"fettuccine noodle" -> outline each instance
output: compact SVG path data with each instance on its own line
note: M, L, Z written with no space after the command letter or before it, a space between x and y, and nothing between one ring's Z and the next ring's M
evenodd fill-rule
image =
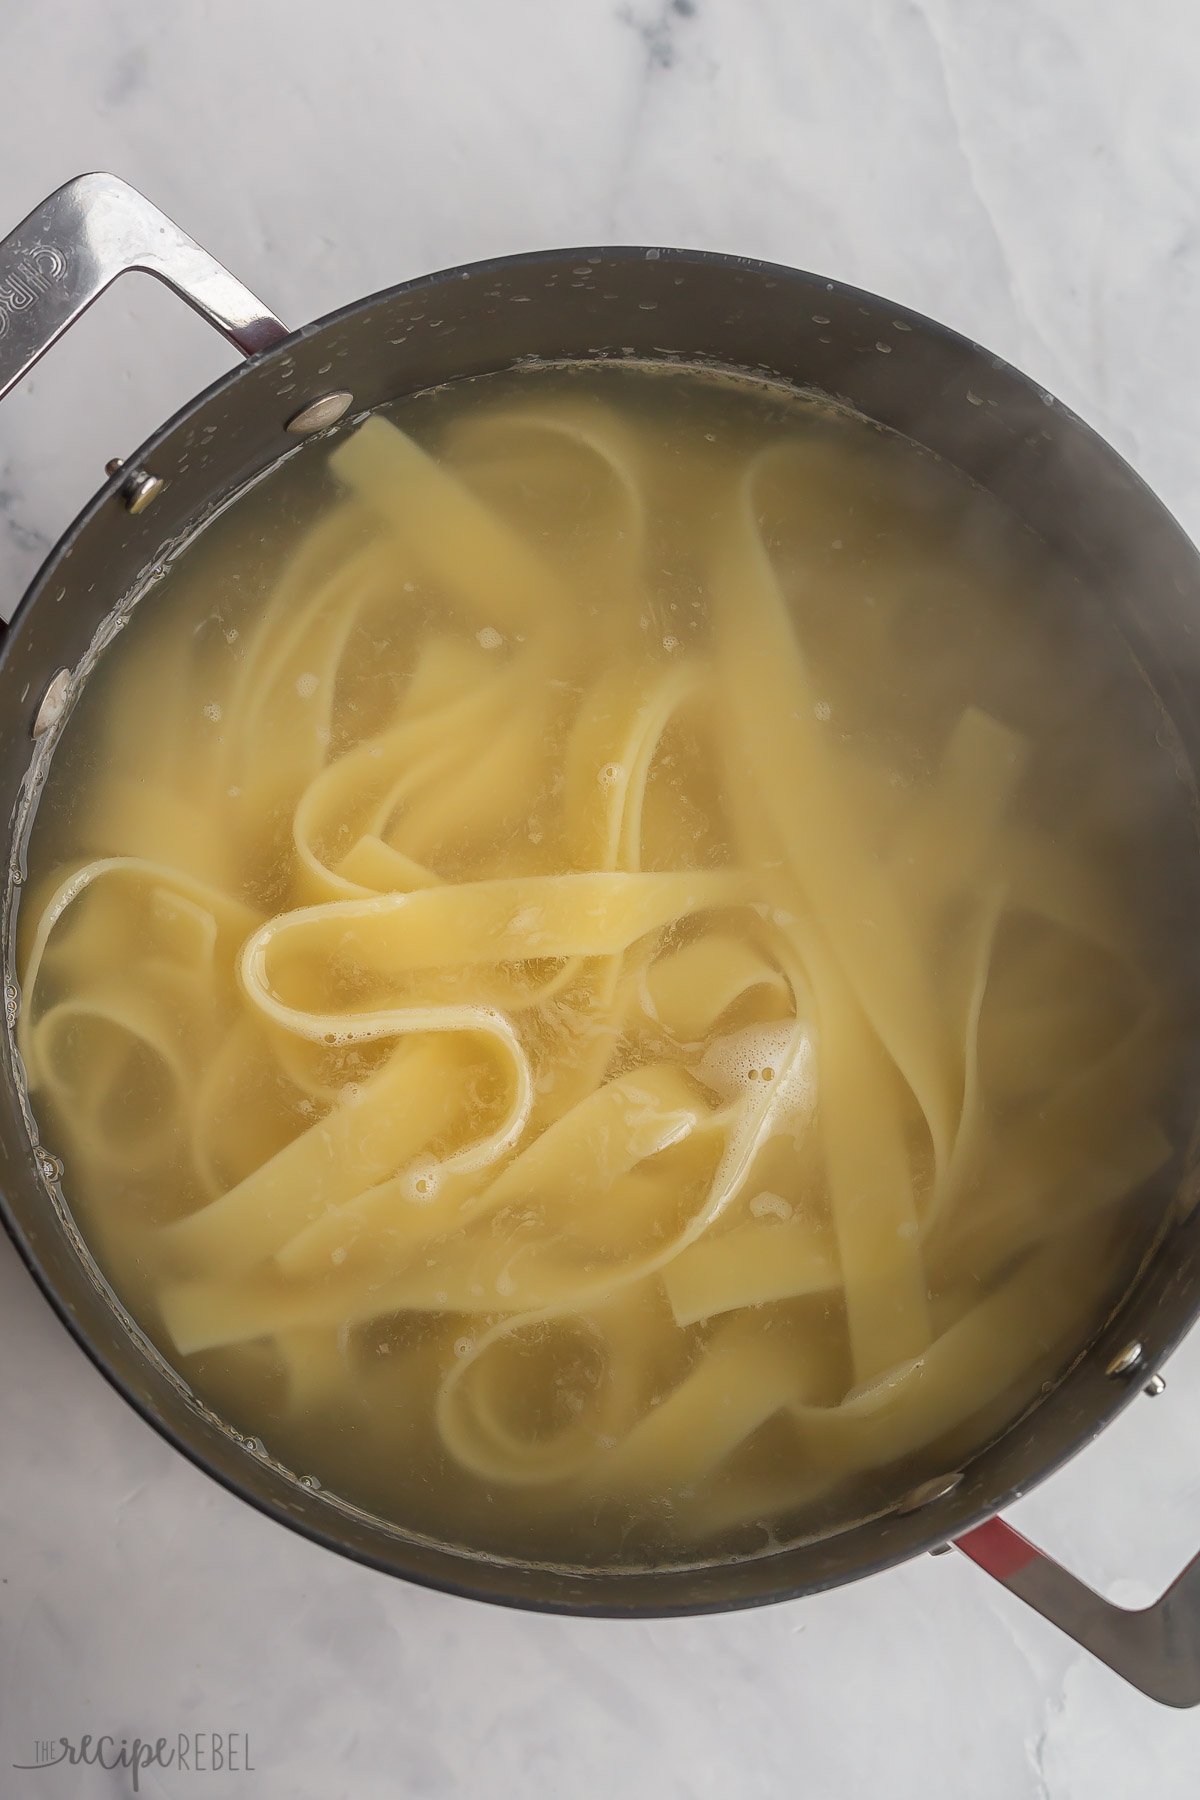
M619 1519L646 1520L679 1549L796 1513L1019 1402L1082 1341L1116 1269L1121 1205L1171 1154L1161 1117L1164 1017L1127 910L1100 864L1021 805L1039 750L1017 726L964 694L917 778L891 781L880 753L836 727L805 636L805 592L821 576L771 535L780 494L818 515L828 449L802 419L727 446L685 441L670 456L635 413L568 388L463 410L434 453L380 417L341 437L327 459L337 488L240 632L187 612L115 651L70 859L37 863L24 906L20 1053L38 1116L64 1148L65 1180L97 1247L170 1355L261 1395L255 1430L295 1434L322 1479L321 1442L353 1430L372 1450L376 1493L403 1523L422 1480L460 1532L454 1489L501 1497L505 1517L566 1522L585 1561L620 1555Z

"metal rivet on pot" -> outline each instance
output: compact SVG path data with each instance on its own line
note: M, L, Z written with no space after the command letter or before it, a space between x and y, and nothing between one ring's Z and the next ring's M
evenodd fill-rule
M962 1472L958 1471L928 1480L911 1490L896 1506L895 1510L902 1514L908 1514L949 1495L956 1490L964 1478Z
M1116 1378L1136 1374L1144 1361L1144 1350L1142 1344L1135 1340L1126 1345L1120 1352L1111 1359L1106 1368L1106 1373L1109 1377Z
M65 708L70 684L70 672L64 668L57 671L48 684L34 718L31 729L32 736L37 739L58 722Z
M144 471L137 471L124 485L122 491L127 509L133 514L139 514L148 508L164 490L166 483L164 479Z
M1155 1373L1146 1383L1143 1390L1148 1397L1159 1397L1165 1390L1167 1385L1164 1377L1159 1373Z
M345 391L334 391L313 400L288 420L285 427L288 432L300 436L312 435L332 425L342 418L353 402L353 395Z
M928 1553L933 1556L940 1556L948 1553L952 1550L953 1545L949 1543L943 1543L938 1545L933 1546Z
M132 471L121 485L120 492L128 511L136 515L146 510L158 497L167 485L164 479L139 469ZM119 473L124 466L121 458L112 458L105 464L105 471L110 477Z

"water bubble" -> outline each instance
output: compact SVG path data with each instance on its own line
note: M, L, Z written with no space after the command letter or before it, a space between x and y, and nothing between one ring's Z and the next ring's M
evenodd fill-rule
M317 674L310 672L305 672L298 677L295 684L295 690L298 696L303 699L311 698L316 692L319 686L319 678Z
M440 1173L436 1164L432 1159L426 1159L411 1166L402 1176L402 1187L408 1199L417 1204L430 1204L437 1196L440 1184Z
M468 1337L464 1336L455 1340L453 1347L455 1356L461 1358L466 1357L471 1351L473 1347L473 1340Z
M486 626L476 633L477 641L484 649L492 649L499 648L503 643L503 637L494 627Z

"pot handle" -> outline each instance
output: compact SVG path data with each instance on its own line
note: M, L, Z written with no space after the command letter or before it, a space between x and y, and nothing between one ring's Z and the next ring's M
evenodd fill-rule
M1032 1544L1000 1518L994 1518L954 1540L956 1546L987 1573L1143 1693L1164 1704L1182 1708L1200 1705L1200 1556L1196 1557L1158 1599L1143 1609L1131 1610L1112 1604Z
M287 328L246 288L134 188L108 173L89 173L74 178L46 199L0 245L0 398L21 379L50 346L117 277L128 271L142 271L164 282L248 357L287 337Z

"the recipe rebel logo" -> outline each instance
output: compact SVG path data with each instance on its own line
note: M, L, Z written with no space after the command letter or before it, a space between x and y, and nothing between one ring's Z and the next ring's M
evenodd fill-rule
M35 1740L33 1759L11 1763L14 1770L35 1772L56 1767L96 1767L109 1771L128 1771L131 1793L139 1794L141 1775L148 1770L169 1770L190 1774L256 1773L248 1733L220 1732L191 1732L153 1738L86 1734L74 1739L64 1736Z

